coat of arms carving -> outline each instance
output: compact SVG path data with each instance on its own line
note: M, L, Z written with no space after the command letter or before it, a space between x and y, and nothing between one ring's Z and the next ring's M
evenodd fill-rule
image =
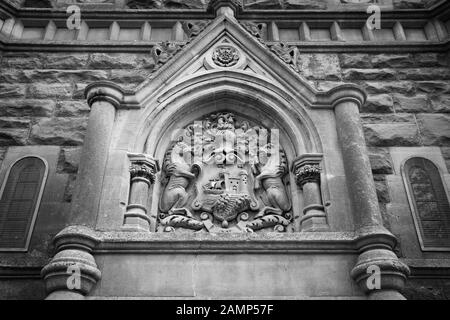
M260 230L270 230L280 232L289 231L292 227L291 201L288 195L288 185L286 177L288 170L286 155L279 145L277 130L270 130L244 120L229 112L222 112L210 115L192 124L180 131L166 153L163 162L162 182L163 186L159 204L159 231L172 232L194 231L221 232L252 232Z

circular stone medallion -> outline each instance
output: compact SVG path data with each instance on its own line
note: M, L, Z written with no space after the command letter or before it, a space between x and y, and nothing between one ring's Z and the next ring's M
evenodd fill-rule
M212 59L215 64L221 67L229 67L233 66L237 64L240 58L240 57L239 53L237 49L231 46L227 45L223 45L216 48L215 48L212 55Z

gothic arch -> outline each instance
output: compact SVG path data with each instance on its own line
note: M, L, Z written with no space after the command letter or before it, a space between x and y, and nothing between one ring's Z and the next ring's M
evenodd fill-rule
M222 107L223 111L237 112L242 115L254 119L256 114L261 113L268 119L273 119L273 124L280 129L280 138L289 145L289 149L292 157L305 153L322 153L322 145L316 128L309 116L304 103L299 97L277 87L262 77L237 71L216 71L188 78L183 81L170 86L156 97L152 97L145 105L135 144L132 148L134 152L143 152L160 159L162 155L160 150L165 148L162 138L167 137L171 130L193 121L197 117L216 111L219 104L227 102L236 104L226 107Z

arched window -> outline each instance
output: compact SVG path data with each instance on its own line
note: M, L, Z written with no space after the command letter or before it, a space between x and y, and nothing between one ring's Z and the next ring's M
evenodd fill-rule
M450 206L445 189L438 168L430 161L426 159L417 157L409 159L405 164L403 172L408 194L409 200L422 249L430 250L444 248L450 248Z
M27 250L30 240L36 216L39 206L47 174L47 166L41 158L33 157L26 157L14 163L7 174L1 190L0 207L0 251L19 251Z

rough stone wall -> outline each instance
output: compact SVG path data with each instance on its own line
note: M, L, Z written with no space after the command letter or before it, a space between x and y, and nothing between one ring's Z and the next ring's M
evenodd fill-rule
M366 89L369 95L368 101L361 111L361 115L380 202L384 204L389 202L389 196L384 180L384 175L392 173L392 162L385 147L420 146L436 146L440 147L450 171L450 62L448 54L430 53L418 53L416 54L301 54L298 59L301 72L319 89L326 90L340 83L351 82L360 85Z
M134 86L144 81L154 66L153 60L146 54L132 54L78 53L68 54L20 53L5 53L1 59L0 78L0 163L8 146L47 145L61 146L60 158L58 169L61 173L67 173L72 175L66 188L65 200L70 202L89 113L89 108L84 97L84 89L86 85L94 81L103 80L111 80L126 88Z

